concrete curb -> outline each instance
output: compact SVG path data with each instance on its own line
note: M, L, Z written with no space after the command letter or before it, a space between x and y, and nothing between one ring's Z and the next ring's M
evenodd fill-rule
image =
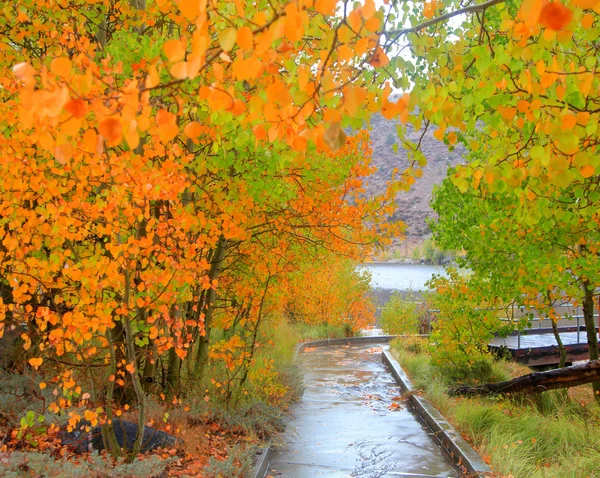
M317 340L307 342L303 342L297 345L296 350L296 355L299 355L303 350L307 348L328 346L337 345L347 345L359 343L367 344L371 343L375 344L380 343L388 343L398 336L359 336L357 337L335 338L331 339Z
M267 472L269 463L274 452L270 446L267 446L257 453L257 462L254 468L253 474L253 478L263 478Z
M478 477L490 476L492 471L479 455L462 437L426 398L413 394L407 399L420 417L427 425L450 455L461 468L465 469L469 476ZM393 375L405 392L415 391L416 389L404 371L389 351L384 350L382 354L382 360L390 369Z

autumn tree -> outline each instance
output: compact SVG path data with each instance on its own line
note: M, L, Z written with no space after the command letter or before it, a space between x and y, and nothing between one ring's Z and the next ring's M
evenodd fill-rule
M597 332L593 320L595 292L597 288L598 194L598 99L600 81L596 70L599 2L577 0L569 3L536 1L508 2L493 1L468 5L452 14L464 13L452 22L440 22L440 17L431 19L428 29L431 37L421 40L415 50L427 67L419 74L412 92L420 101L421 113L412 120L436 127L435 136L452 147L460 142L468 149L467 163L451 172L450 179L458 191L446 186L438 201L439 208L447 215L438 231L450 241L451 232L441 232L441 227L449 227L456 235L456 240L468 248L468 263L477 269L481 277L495 277L502 284L513 281L514 293L526 295L537 307L552 301L552 294L564 293L566 297L578 297L583 306L591 360L598 359ZM446 38L451 31L457 41L438 43L435 38Z
M414 179L411 165L391 182L390 189L374 200L362 200L359 192L368 167L357 161L360 139L353 153L347 151L345 127L361 128L370 114L381 111L389 118L407 115L408 95L391 102L391 87L383 83L393 75L392 64L379 40L386 14L371 1L340 9L331 1L236 3L181 0L176 2L21 2L3 6L0 146L2 246L0 251L3 329L26 324L22 338L30 366L50 374L56 400L48 406L52 411L69 410L71 428L83 417L71 405L90 405L83 416L93 424L101 423L113 455L122 454L110 427L122 404L137 404L139 431L131 456L135 456L142 444L146 397L158 382L168 394L180 393L181 377L200 378L211 355L210 331L216 320L230 319L221 325L231 337L211 351L215 360L243 347L234 359L244 383L268 291L291 267L293 259L306 244L356 257L356 244L368 244L385 235L389 199ZM91 365L97 367L98 393L88 394L83 372ZM166 363L166 379L157 382L158 362Z

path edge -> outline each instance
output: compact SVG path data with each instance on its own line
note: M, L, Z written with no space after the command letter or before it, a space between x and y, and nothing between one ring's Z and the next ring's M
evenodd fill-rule
M455 462L462 468L466 469L469 476L481 478L490 476L492 472L491 468L485 463L481 457L462 437L457 431L426 398L413 393L407 399L420 417L430 429ZM418 391L389 350L383 350L382 355L382 360L390 369L394 377L404 392Z
M257 451L257 461L254 467L253 471L252 478L263 478L268 470L268 466L274 453L273 448L269 445Z

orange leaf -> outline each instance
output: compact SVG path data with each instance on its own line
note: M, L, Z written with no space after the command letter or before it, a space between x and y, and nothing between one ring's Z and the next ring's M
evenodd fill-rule
M122 137L122 124L120 119L115 117L111 117L106 119L99 124L99 131L101 135L105 138L110 146L114 146L120 142Z
M233 103L232 107L227 110L227 111L231 112L234 116L238 116L244 113L246 109L246 106L244 102L240 100L236 99Z
M600 0L572 0L573 3L579 7L583 9L593 9L596 5L600 4Z
M267 135L265 129L263 125L257 125L253 127L253 133L256 139L260 141L261 140L265 139Z
M314 4L314 9L318 12L324 15L332 15L335 11L336 6L337 4L337 0L316 0Z
M561 125L563 129L568 130L572 129L576 124L577 122L577 116L573 114L567 114L562 117L561 121Z
M173 62L177 62L183 60L185 56L185 48L184 43L180 40L173 39L166 42L163 48L166 55L169 61Z
M192 121L185 126L183 131L185 135L189 138L193 140L197 138L202 134L203 130L203 128L201 124L197 122L193 121Z
M43 361L43 359L41 358L32 358L30 359L29 360L29 364L35 368L37 370L41 365Z
M85 101L78 99L73 99L68 102L65 106L65 110L69 113L76 118L82 118L86 115L87 107Z
M188 62L182 61L176 63L171 67L169 71L172 76L177 79L186 79L188 76L188 72L187 63Z
M584 29L588 29L592 27L595 21L595 17L591 14L585 14L581 20L581 24Z
M248 26L244 26L237 30L236 41L241 50L247 51L252 49L254 47L253 34L252 30Z
M68 77L70 74L72 65L70 59L63 57L59 58L53 59L50 65L50 70L55 74L62 77Z
M592 176L595 172L595 167L589 164L582 167L581 167L580 171L581 175L585 178L588 178Z
M553 2L554 3L549 3L543 7L540 15L539 22L542 26L555 31L560 31L570 23L572 18L572 11L561 3Z
M196 19L196 17L200 14L201 10L201 2L198 0L179 0L177 3L180 10L187 19L191 21Z
M390 62L386 54L382 48L378 45L372 57L369 62L370 65L377 68L386 66Z
M128 363L125 368L131 374L135 373L135 367L133 363L132 361L132 363Z

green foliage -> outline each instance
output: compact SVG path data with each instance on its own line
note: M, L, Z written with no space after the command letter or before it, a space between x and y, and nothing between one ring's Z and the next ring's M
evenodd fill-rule
M380 323L384 332L389 335L402 335L423 333L423 328L427 329L426 308L423 303L419 301L419 297L416 293L412 292L405 296L400 293L393 293L385 307L382 309Z
M442 265L447 257L452 256L452 254L450 254L445 250L437 246L435 242L430 237L424 241L423 246L423 255L425 260L430 263L438 265Z
M317 325L303 324L295 324L294 328L299 335L300 341L304 341L333 338L342 338L357 335L352 330L348 330L348 326L342 325L316 324Z
M414 248L412 254L412 259L416 261L419 261L421 258L421 250L418 246Z
M487 345L494 332L502 328L494 303L480 298L480 290L472 285L468 277L463 276L453 269L448 269L448 277L435 277L429 285L437 290L430 295L430 308L436 311L431 313L432 332L431 337L431 350L433 362L456 380L464 381L483 380L490 378L491 371L489 365L491 360Z

